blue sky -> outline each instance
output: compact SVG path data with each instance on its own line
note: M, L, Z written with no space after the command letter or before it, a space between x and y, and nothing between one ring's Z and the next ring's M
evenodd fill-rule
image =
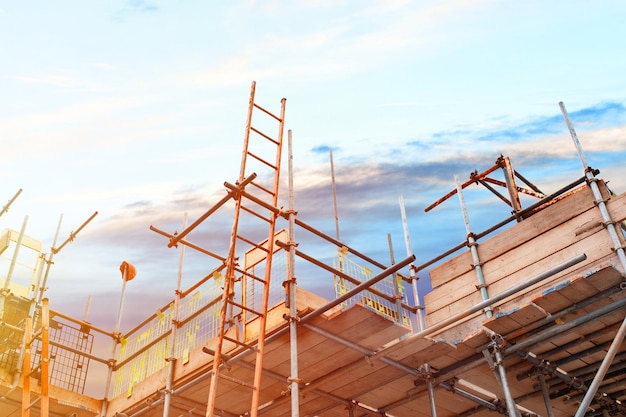
M557 104L564 101L589 161L618 193L626 190L626 53L626 3L619 1L351 1L120 1L0 2L0 139L0 198L3 204L20 188L25 190L0 221L0 228L19 228L28 214L27 232L49 248L62 213L62 240L97 210L100 214L56 258L50 279L51 308L81 316L88 294L95 295L91 315L110 314L110 303L116 303L121 285L117 268L123 259L135 264L139 275L129 288L129 301L137 306L129 315L148 315L174 295L178 253L166 247L165 240L149 230L150 224L171 231L179 229L185 211L193 220L223 195L223 181L234 182L238 174L250 83L257 80L257 103L277 111L281 97L287 97L286 127L294 132L296 207L302 220L334 235L328 150L333 150L342 238L350 245L382 262L388 262L387 234L391 232L397 260L405 253L398 197L404 195L413 246L420 264L464 240L465 230L457 198L426 214L423 209L453 188L455 172L464 180L471 171L488 169L501 153L510 157L516 170L548 193L584 175ZM473 227L478 231L508 216L509 210L485 190L473 187L466 195ZM202 259L187 255L185 280L194 282L206 268ZM207 231L196 238L219 240ZM319 257L332 255L312 247ZM230 234L229 222L220 235Z

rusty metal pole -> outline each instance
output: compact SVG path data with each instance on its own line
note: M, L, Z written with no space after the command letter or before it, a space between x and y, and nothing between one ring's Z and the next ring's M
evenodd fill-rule
M511 165L509 157L503 157L503 164L502 168L505 180L506 186L510 196L510 200L512 205L513 213L516 217L519 211L521 211L521 205L519 197L518 189L515 182L515 177L514 172Z

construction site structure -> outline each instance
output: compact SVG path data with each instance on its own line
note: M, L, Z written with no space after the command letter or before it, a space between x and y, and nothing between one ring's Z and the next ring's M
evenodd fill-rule
M614 195L588 162L563 104L561 110L583 167L583 176L548 196L514 169L508 157L500 156L492 167L480 173L475 170L463 184L456 176L456 188L425 210L429 211L456 194L459 198L467 237L457 246L428 261L417 260L411 249L405 210L400 198L407 256L396 263L392 247L390 264L378 262L338 239L316 229L298 217L294 199L292 137L288 131L287 210L280 204L285 98L275 114L255 103L255 82L251 89L240 174L234 183L225 182L226 195L189 225L185 217L182 232L169 232L150 225L159 240L179 253L179 271L172 301L125 333L120 332L126 284L134 277L134 266L124 261L120 267L123 283L115 330L106 330L53 309L44 294L52 256L66 244L56 246L57 237L48 256L39 242L22 231L5 229L0 236L0 254L8 272L0 280L0 417L134 417L205 416L340 417L387 416L391 417L514 416L584 417L626 415L626 349L622 344L626 331L626 262L622 224L626 218L626 194ZM511 208L511 216L480 233L473 232L462 190L473 183L483 185ZM219 251L193 241L198 229L213 227L218 211L233 215L230 239ZM186 249L202 253L215 264L189 288L182 288L182 273ZM334 288L335 296L331 301L304 288L296 267L315 273L315 282ZM306 245L327 245L332 266L307 252ZM418 294L418 273L428 270L432 291L422 297ZM533 204L522 208L520 194L537 199ZM101 395L85 391L90 383L100 387ZM103 345L110 347L110 357L96 352ZM19 284L18 269L22 268L27 284ZM0 212L5 213L21 189ZM503 180L493 177L501 171Z

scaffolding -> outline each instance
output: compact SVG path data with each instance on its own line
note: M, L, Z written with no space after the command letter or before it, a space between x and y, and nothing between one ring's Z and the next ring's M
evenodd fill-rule
M280 203L285 98L276 115L255 103L256 83L252 83L240 171L235 183L224 182L226 195L189 226L185 215L181 233L172 233L150 226L172 248L179 248L179 270L173 300L124 334L120 328L126 281L130 280L131 264L121 263L123 284L116 329L107 331L49 309L42 289L43 273L51 263L35 240L18 231L5 232L0 240L2 252L27 248L36 252L31 289L10 284L17 261L11 263L1 296L0 417L38 415L60 417L279 416L361 417L486 416L495 413L511 416L597 416L626 415L626 349L621 345L626 331L625 237L619 226L626 218L626 194L614 196L588 164L564 106L559 104L584 169L584 176L548 196L514 169L508 157L500 156L492 167L482 172L474 171L464 183L455 177L456 187L425 210L430 211L457 194L467 237L455 247L419 265L410 247L405 209L400 199L408 255L396 263L389 238L390 264L376 261L338 238L324 233L299 218L294 200L292 134L288 132L288 181L287 210ZM511 216L482 232L474 233L463 191L471 184L480 184L511 208ZM195 231L212 227L217 212L232 215L231 235L223 255L194 242ZM206 274L188 288L181 288L185 250L195 250L214 262ZM294 268L302 262L312 266L318 282L326 279L335 299L327 300L303 288ZM84 393L93 364L105 367L107 382L100 400ZM334 260L329 265L307 251L304 241L325 245ZM418 274L428 270L432 291L425 295L422 307L417 291ZM96 340L105 340L112 348L111 357L101 358L91 352ZM524 208L520 194L536 200ZM503 180L493 177L500 170Z

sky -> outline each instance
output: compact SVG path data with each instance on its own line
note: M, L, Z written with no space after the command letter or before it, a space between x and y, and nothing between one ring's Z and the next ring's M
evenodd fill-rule
M548 194L583 176L583 169L557 103L564 102L588 160L617 194L626 191L626 25L626 3L617 0L579 1L401 1L212 1L175 0L43 1L27 2L0 1L0 141L0 202L3 206L20 189L24 190L0 219L0 228L20 229L27 218L26 234L40 240L49 254L60 219L59 242L64 240L97 210L97 216L55 256L47 286L52 308L112 329L122 284L119 266L123 260L134 264L139 274L127 287L124 328L128 329L174 297L179 251L167 247L167 239L149 230L150 225L169 232L180 230L186 212L191 222L225 195L224 181L233 182L238 178L251 82L256 81L256 102L275 113L286 97L285 127L293 132L295 204L299 219L334 237L335 232L329 151L333 154L341 241L384 264L390 263L388 237L390 233L396 261L407 256L398 199L403 195L412 246L418 266L463 241L467 235L456 196L426 214L423 209L455 187L455 173L464 182L471 172L489 169L501 154L510 157L515 169ZM464 192L473 231L481 231L510 215L510 209L483 188L473 186ZM202 228L189 240L226 252L231 219L220 218L212 229ZM184 271L185 286L196 281L213 266L206 258L187 250ZM328 293L330 277L303 265L298 285ZM333 249L311 241L299 248L332 264ZM428 292L426 275L419 285Z

